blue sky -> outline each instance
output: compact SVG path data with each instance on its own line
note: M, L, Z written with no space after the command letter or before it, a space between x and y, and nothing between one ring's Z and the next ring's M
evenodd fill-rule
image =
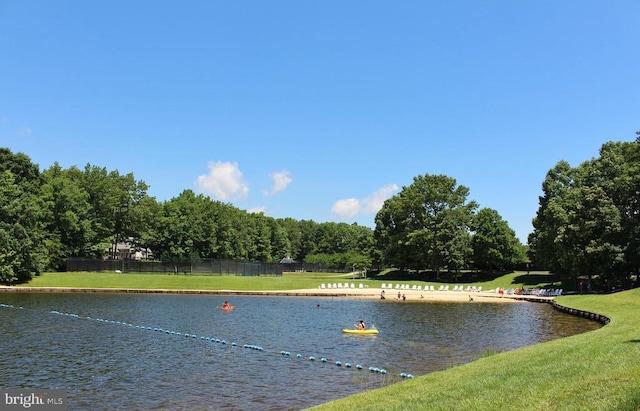
M405 1L401 2L289 1L63 1L0 0L0 145L26 154L44 170L57 161L64 167L94 165L130 174L150 185L149 194L165 202L188 188L249 211L262 211L270 217L355 223L371 227L382 202L412 182L416 175L445 174L470 189L469 199L499 212L524 243L532 226L545 173L562 159L575 166L596 156L604 141L632 141L640 127L640 4L637 0L601 1Z

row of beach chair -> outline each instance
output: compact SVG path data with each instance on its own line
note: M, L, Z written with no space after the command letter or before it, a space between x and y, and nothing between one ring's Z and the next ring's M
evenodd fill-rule
M321 289L352 289L356 288L355 284L353 283L330 283L326 284L326 286L323 282L319 287ZM364 285L361 283L359 283L358 286L359 289L368 288L368 285Z
M395 284L389 283L390 284L382 283L381 286L382 289L397 290L401 290L432 291L436 291L436 288L432 285L425 285L424 288L420 285L399 284ZM470 286L465 287L461 285L455 285L451 290L452 291L467 292L478 292L482 291L482 287ZM449 285L442 285L438 287L437 291L449 291L450 290Z

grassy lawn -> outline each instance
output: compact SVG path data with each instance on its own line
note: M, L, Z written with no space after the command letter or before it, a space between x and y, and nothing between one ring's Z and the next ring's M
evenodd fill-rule
M162 289L191 290L225 290L248 291L281 290L289 290L311 288L317 288L322 282L342 282L347 280L343 274L327 273L287 273L280 277L257 276L253 277L233 276L164 275L160 274L127 274L105 273L71 272L67 273L45 273L22 285L29 287L67 287L92 288Z
M105 288L158 289L177 289L257 291L272 290L290 290L312 288L316 288L323 283L351 282L355 284L362 283L379 288L381 284L389 282L413 285L434 285L437 289L443 282L428 282L390 278L384 273L368 279L354 278L350 274L336 273L285 273L280 277L209 276L199 275L128 274L105 273L69 272L67 273L45 273L22 285L32 287L60 287ZM546 273L539 273L513 272L487 282L477 282L469 285L483 286L483 290L493 289L497 287L508 288L544 286L553 282L553 276Z
M640 410L640 288L609 295L579 295L558 297L557 301L562 305L606 315L612 322L599 330L512 351L491 355L470 363L401 382L314 407L319 410L532 410ZM90 273L45 273L24 286L56 287L229 290L249 291L315 288L322 283L346 281L344 274L322 273L287 273L281 277L195 276L177 275ZM554 283L554 278L546 273L531 273L517 272L488 281L473 284L485 289L546 286ZM374 288L391 281L383 274L373 279L355 279L348 282L363 282ZM396 280L392 282L424 285L424 282ZM428 353L416 353L416 358L428 361ZM501 332L493 329L485 332ZM441 283L428 282L437 286Z

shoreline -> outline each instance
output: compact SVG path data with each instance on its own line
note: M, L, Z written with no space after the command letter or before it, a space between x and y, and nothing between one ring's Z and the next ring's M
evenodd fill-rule
M502 295L495 293L471 291L431 291L409 290L385 290L385 300L380 299L382 289L376 288L322 289L274 290L252 291L227 290L151 289L107 288L59 287L38 287L0 286L0 292L51 293L103 293L126 294L179 294L202 295L238 295L257 296L347 298L365 300L377 300L384 303L448 302L465 303L517 303L527 301L551 303L555 297L544 297L529 295ZM406 300L402 300L402 295L406 295ZM398 300L398 291L401 296Z

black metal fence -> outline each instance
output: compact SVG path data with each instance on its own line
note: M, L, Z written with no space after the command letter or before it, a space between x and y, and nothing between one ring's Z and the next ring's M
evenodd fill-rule
M218 260L201 260L178 263L122 259L118 260L86 259L82 258L67 258L66 263L66 272L110 272L133 273L169 274L188 275L225 275L248 276L282 276L283 271L289 271L288 264Z
M124 259L90 259L73 257L66 260L66 272L110 272L133 273L169 274L188 275L225 275L248 276L282 276L283 272L348 272L352 270L348 268L325 267L317 264L299 263L277 263L251 262L227 260L197 260L179 263Z

